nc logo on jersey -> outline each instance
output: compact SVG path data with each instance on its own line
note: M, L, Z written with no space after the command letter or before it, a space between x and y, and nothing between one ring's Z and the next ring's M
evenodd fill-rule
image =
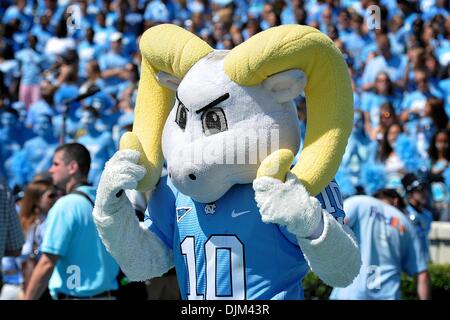
M192 209L193 208L187 207L179 207L181 208L176 208L177 218L177 223L181 221Z
M207 214L214 214L216 210L216 204L214 203L209 203L211 204L207 204L204 209L206 215Z

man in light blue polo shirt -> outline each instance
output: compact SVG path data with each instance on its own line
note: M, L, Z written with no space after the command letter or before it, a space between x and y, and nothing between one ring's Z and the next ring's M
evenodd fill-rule
M91 161L88 150L78 142L63 145L56 149L50 173L56 185L65 189L68 194L58 200L49 212L46 222L46 229L41 249L42 255L33 273L25 294L25 299L38 299L44 291L47 283L52 297L58 299L113 299L112 291L118 289L117 276L120 269L114 260L106 250L100 239L93 221L92 213L96 190L86 184Z
M417 292L420 299L430 299L429 279L427 269L427 261L421 250L419 240L414 227L406 216L395 207L404 208L403 200L394 189L381 189L374 195L378 198L367 196L354 196L344 200L344 209L346 213L346 222L351 228L354 233L360 247L362 262L360 273L355 279L352 284L344 288L334 288L329 299L350 300L396 300L400 299L400 285L401 273L406 272L409 276L418 275Z

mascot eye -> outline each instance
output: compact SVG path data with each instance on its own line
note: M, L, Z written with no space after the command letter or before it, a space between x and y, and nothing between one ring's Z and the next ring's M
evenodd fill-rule
M175 122L177 123L182 130L185 130L186 125L187 121L187 108L180 102L179 102L177 110Z
M227 123L224 111L220 108L212 108L203 113L201 118L202 122L203 131L207 136L222 132L227 130Z

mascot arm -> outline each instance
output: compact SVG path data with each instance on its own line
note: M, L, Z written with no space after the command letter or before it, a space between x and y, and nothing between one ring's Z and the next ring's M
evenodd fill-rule
M253 184L255 192L255 198L260 210L263 222L268 223L275 223L287 227L287 230L296 236L298 243L304 254L312 270L328 285L336 287L344 287L350 284L359 272L361 261L358 245L351 235L350 231L336 220L333 216L323 209L318 199L311 197L302 184L293 173L287 172L286 181L282 182L275 178L264 176L256 179Z
M125 274L132 281L142 281L162 275L173 266L173 257L172 253L157 236L140 223L130 202L122 190L136 188L138 182L147 173L144 167L137 164L140 155L138 151L124 150L116 153L106 164L100 180L93 215L100 236L105 246L118 263Z

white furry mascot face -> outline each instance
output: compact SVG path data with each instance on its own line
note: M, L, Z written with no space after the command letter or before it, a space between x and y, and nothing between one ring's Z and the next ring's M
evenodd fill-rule
M162 146L170 178L177 189L197 201L205 203L212 202L218 199L235 184L251 183L255 178L259 165L269 153L267 150L270 146L275 151L281 148L290 150L295 154L299 147L299 130L296 110L290 102L303 89L305 77L302 72L292 70L273 76L260 85L249 87L240 86L234 82L224 73L223 62L227 52L223 51L216 51L209 54L194 65L175 89L177 79L163 73L159 78L162 84L177 90L176 102L164 126Z
M141 152L140 163L147 167L147 176L138 184L138 190L147 190L153 188L159 179L163 162L167 161L169 175L177 189L197 201L206 203L215 201L225 194L233 185L250 183L258 176L270 176L283 180L299 147L299 129L296 111L292 103L293 99L304 92L307 102L307 115L308 121L304 146L298 162L292 171L312 195L319 193L333 177L340 163L352 126L353 114L351 85L346 65L340 53L331 40L315 29L305 26L289 25L272 28L257 35L230 51L215 51L199 38L183 29L172 25L161 25L145 31L140 43L143 61L135 114L133 132L123 136L120 149L134 149Z

